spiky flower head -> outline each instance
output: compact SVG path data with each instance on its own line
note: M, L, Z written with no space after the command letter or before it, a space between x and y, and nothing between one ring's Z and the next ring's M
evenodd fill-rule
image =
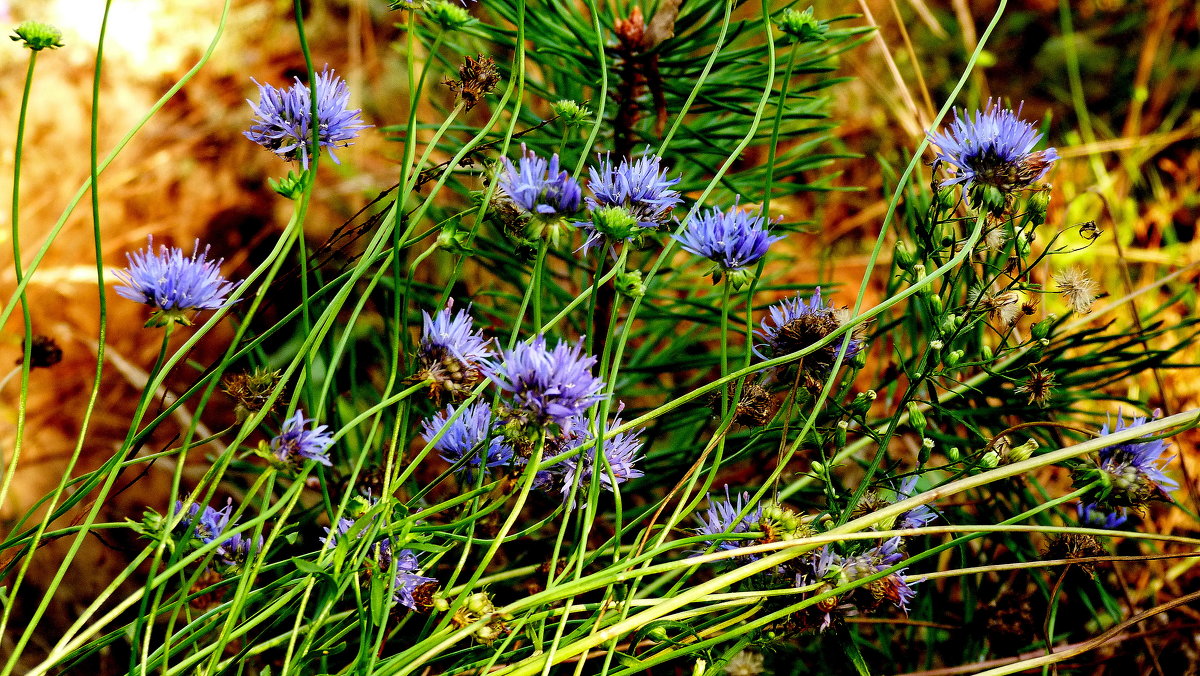
M289 89L280 89L253 80L258 87L260 97L257 104L248 100L254 114L253 124L243 135L288 161L299 160L303 169L308 169L313 127L311 89L297 78ZM316 75L318 143L321 149L326 149L334 163L340 163L333 150L337 147L349 147L362 129L372 126L362 122L360 109L347 110L350 94L346 83L326 66L322 72Z
M681 181L681 177L668 178L669 168L662 167L662 158L653 154L644 155L632 163L627 159L622 159L619 165L613 163L611 153L598 158L598 164L589 168L590 179L588 187L592 194L585 199L589 209L594 210L606 207L621 207L644 229L655 228L667 221L673 209L682 202L681 194L672 188Z
M600 442L592 434L584 435L574 447L578 451L564 462L562 473L562 491L565 497L569 496L573 486L578 485L578 491L586 492L593 476L597 477L601 488L613 492L616 484L620 484L630 479L643 476L643 472L634 465L640 460L639 452L643 444L641 440L633 434L622 432ZM597 461L597 446L602 446L603 463ZM612 428L620 425L620 419L613 421Z
M755 542L746 538L729 538L729 536L760 531L759 525L763 518L762 506L758 504L748 511L747 506L750 496L748 492L744 492L735 500L730 496L728 484L725 488L725 499L709 497L709 506L701 519L704 525L695 531L699 535L710 536L706 541L711 548L727 551L742 548Z
M1092 502L1105 510L1128 507L1140 507L1152 499L1169 500L1169 492L1178 488L1178 484L1163 471L1173 458L1164 457L1167 448L1164 440L1143 438L1104 447L1091 460L1091 466L1076 470L1075 477L1076 485L1088 484L1098 477L1102 482L1100 493ZM1119 413L1117 423L1112 429L1108 422L1101 428L1100 437L1144 425L1147 417L1136 417L1128 426Z
M64 46L61 30L51 25L36 21L29 20L18 25L10 39L14 41L23 42L23 46L36 52L45 49L52 49Z
M1018 393L1027 394L1029 405L1045 406L1052 395L1056 379L1054 372L1034 367L1030 367L1030 376L1013 390Z
M539 335L528 343L520 343L514 349L504 352L500 364L490 362L484 369L485 373L507 396L507 419L519 427L557 425L564 434L569 434L582 413L604 397L601 393L604 381L592 375L592 366L597 362L594 356L584 354L582 339L573 345L566 342L560 342L552 349L548 349L544 335Z
M750 272L746 269L765 255L771 244L786 237L770 235L768 220L760 213L754 214L739 208L736 201L731 211L723 211L716 207L693 215L682 233L673 236L685 250L713 261L716 265L713 274L714 282L719 280L722 273L731 274L731 280L740 285L748 280Z
M504 442L502 433L486 403L477 402L467 406L456 419L451 420L456 411L453 404L422 423L424 441L429 442L442 432L441 438L434 443L433 448L438 451L441 458L452 464L466 461L458 470L470 484L473 480L475 471L481 466L490 468L507 464L512 460L513 450Z
M451 89L463 103L464 109L469 110L482 101L486 95L492 93L500 80L499 73L492 58L480 54L476 59L467 55L463 64L459 69L459 80L447 79L442 82ZM448 14L456 10L469 20L466 10L442 1L442 17L439 21L455 21Z
M482 367L493 354L491 340L484 337L481 331L475 331L469 309L454 312L452 300L443 309L432 316L423 311L423 332L418 349L418 359L419 369L415 377L421 380L432 380L431 389L438 398L443 391L456 399L464 398L483 378Z
M794 298L785 300L769 308L769 316L763 320L755 334L765 342L753 346L754 352L761 358L775 357L796 352L826 337L841 327L842 322L837 309L824 303L819 286L806 302L799 294ZM826 376L836 360L842 345L842 339L836 339L819 350L804 357L803 366L804 370L815 377ZM863 348L862 341L852 335L844 354L843 361L847 361Z
M253 540L237 533L227 538L223 537L225 530L230 527L229 521L232 510L231 498L223 509L217 510L207 505L202 507L196 503L190 503L178 527L183 529L187 538L197 540L202 546L217 541L221 541L215 551L216 560L226 566L237 566L244 562L255 547ZM184 503L176 501L176 512L184 512ZM257 548L262 546L262 537L257 539ZM194 520L196 525L189 528Z
M323 424L309 430L309 426L314 420L305 417L302 411L297 410L294 416L286 421L279 435L272 439L269 446L278 462L290 468L296 468L309 459L327 466L332 465L327 451L333 443L333 438L327 431L327 426Z
M560 236L567 219L579 210L582 197L581 186L564 170L560 169L558 154L554 154L548 161L539 157L522 143L521 156L516 166L507 158L502 158L503 169L498 178L500 187L521 212L529 217L524 233L527 238L534 241L548 237L555 242Z
M591 118L592 112L590 109L573 100L563 99L551 104L551 111L562 123L568 127L582 126Z
M1001 107L998 101L990 99L985 109L975 111L974 117L962 115L956 110L955 119L946 131L928 133L929 139L941 149L936 159L953 167L955 175L941 182L943 186L962 184L967 187L977 184L994 188L1004 194L1027 187L1042 179L1059 156L1053 147L1039 152L1032 150L1042 137L1035 127L1019 118L1021 107L1015 112Z
M846 584L871 576L893 566L904 558L899 537L894 537L856 555L842 557L832 552L828 547L824 548L819 556L811 560L813 579L828 579L835 586ZM886 600L907 612L909 602L914 598L915 594L902 569L867 584L866 589L875 601Z
M220 272L221 259L214 261L208 259L209 246L201 251L197 239L191 257L186 257L181 248L160 246L158 253L154 253L152 236L146 248L127 255L128 267L115 272L115 276L122 284L114 288L119 296L157 308L146 326L164 326L171 323L190 325L192 321L188 315L191 311L219 309L225 305L227 296L237 285L226 280Z
M1090 314L1094 302L1097 296L1099 285L1081 268L1073 267L1061 270L1055 274L1053 278L1061 294L1072 310L1078 314Z
M368 576L386 575L392 570L393 560L395 565L391 588L394 602L411 610L421 610L421 605L414 593L427 586L437 584L437 579L421 575L419 559L411 549L402 549L397 553L393 551L393 545L390 538L383 538L370 544L370 554L363 563ZM328 547L336 547L353 529L356 539L360 539L368 532L373 516L355 519L342 518L335 529L326 529L328 536L323 540Z
M449 31L458 30L474 22L467 9L459 4L443 0L435 0L426 7L426 14L444 29Z

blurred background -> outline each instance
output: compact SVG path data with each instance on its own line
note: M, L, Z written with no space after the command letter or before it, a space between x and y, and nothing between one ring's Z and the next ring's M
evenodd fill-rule
M992 96L1023 106L1025 119L1047 121L1048 141L1063 157L1049 177L1054 189L1048 222L1062 227L1094 220L1105 236L1073 261L1091 270L1110 300L1166 275L1177 275L1143 303L1173 302L1177 318L1194 308L1200 258L1200 105L1200 6L1183 0L1155 2L1017 0L1009 4L957 105L974 107ZM100 179L103 257L110 266L124 265L123 252L142 247L148 234L186 249L198 238L226 260L227 273L257 260L253 253L280 232L290 207L266 183L282 173L279 159L241 136L251 116L246 99L258 97L252 78L279 86L305 72L289 1L241 0L230 9L210 63L138 133ZM962 71L997 8L993 2L900 0L814 2L817 17L860 14L850 25L877 26L876 34L841 58L838 74L850 78L833 89L836 150L857 156L837 161L836 191L806 194L778 207L810 225L785 243L800 255L788 272L796 282L842 282L856 288L890 196L884 177L905 164ZM0 524L9 524L56 484L77 440L95 366L98 317L91 217L86 197L69 216L28 291L35 333L50 337L63 351L62 363L32 372L28 428L13 497L0 508ZM21 237L26 264L87 178L94 56L104 3L99 0L0 0L0 27L33 18L62 28L66 48L40 54L32 94L21 181ZM402 33L383 1L306 2L307 29L316 66L327 63L346 79L366 121L376 126L339 155L341 166L323 161L317 199L305 232L315 246L397 179L399 146L387 142L377 128L402 120L405 91L394 44ZM99 149L103 157L208 48L219 30L221 3L210 0L116 0L112 7L100 90ZM135 331L145 319L141 306L115 301L109 305L107 376L78 471L96 467L124 439L130 406L158 349L158 333ZM0 288L6 301L13 290L10 206L14 135L28 52L6 40L0 55ZM1200 406L1200 379L1194 370L1174 369L1114 383L1114 394L1174 412ZM104 586L106 565L124 561L121 544L92 539L85 554L96 563L80 574L55 610L63 621ZM166 485L171 469L162 461L105 507L104 519L136 518ZM1193 563L1131 567L1130 588L1172 596L1197 583ZM0 447L8 455L15 427L17 383L10 379L0 397ZM16 312L0 336L0 372L6 373L21 354L21 318ZM1185 491L1195 492L1197 431L1175 439ZM1160 532L1196 531L1196 522L1185 510L1165 509L1154 514ZM218 330L196 347L194 359L202 365L225 346ZM1200 366L1200 348L1192 347L1181 360ZM54 573L52 565L31 570L32 580ZM167 443L173 432L165 427L156 442ZM55 543L42 555L52 563Z

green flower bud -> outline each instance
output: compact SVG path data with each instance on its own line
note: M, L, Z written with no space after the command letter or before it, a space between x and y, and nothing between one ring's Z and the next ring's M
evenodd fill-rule
M468 611L478 616L482 616L490 613L495 610L494 606L490 600L488 593L484 592L479 592L469 596L466 602L465 606Z
M1009 450L1004 459L1007 464L1021 462L1030 458L1040 445L1036 439L1030 439L1022 445Z
M927 420L916 401L909 401L907 404L907 410L909 414L909 424L919 433L923 433L927 425Z
M943 362L947 367L952 368L958 364L965 355L965 351L960 349L961 350L953 350L944 357Z
M994 451L989 451L980 459L978 464L981 469L991 469L995 468L999 465L1000 459L999 454Z
M922 444L918 454L918 462L923 465L928 461L936 444L933 439L927 437L922 439Z
M551 104L551 109L555 116L565 125L569 127L580 126L588 122L591 117L592 113L589 109L571 100L561 100Z
M993 351L991 347L984 345L981 350L981 357L984 362L990 362L994 359L994 355Z
M951 447L945 451L945 455L950 462L958 462L961 458L961 454L960 450L956 447Z
M802 12L789 8L781 14L777 24L780 30L788 36L792 42L811 42L824 41L829 28L828 23L815 18L812 6Z
M645 286L643 280L642 273L637 270L623 270L616 275L614 283L617 292L624 296L631 298L640 298L644 296L645 292Z
M298 174L293 171L289 171L287 176L282 178L278 181L268 178L268 184L275 192L286 198L294 200L301 196L303 192L308 174L308 170L303 170Z
M751 283L755 275L755 271L749 268L740 268L742 269L730 270L725 272L728 276L733 290L740 290ZM714 284L720 281L720 270L713 273Z
M1028 202L1028 211L1031 221L1035 225L1040 225L1044 223L1046 219L1046 214L1051 197L1051 193L1048 185L1042 189L1034 193L1030 198Z
M934 294L931 286L926 288L926 290L931 311L934 316L940 316L944 311L944 305L940 296Z
M847 442L847 432L849 425L848 421L842 420L837 423L835 430L834 439L835 447L839 449L844 448Z
M473 253L470 245L470 232L461 228L461 221L450 221L443 226L437 238L436 243L438 247L451 253L466 255Z
M914 281L924 278L926 274L926 269L925 265L921 263L913 264L912 271Z
M826 468L824 464L820 461L815 460L811 462L811 468L813 472L823 477L826 475Z
M1054 322L1058 318L1054 315L1050 315L1036 324L1031 329L1031 334L1034 338L1041 339L1047 338Z
M464 7L459 4L445 0L437 0L426 7L426 15L444 29L450 31L458 30L475 21Z
M44 49L52 49L64 46L61 41L62 32L54 26L36 21L25 21L14 29L14 35L10 36L10 40L23 42L25 47L34 51L40 51Z
M876 391L872 390L857 394L849 407L850 411L856 416L860 417L866 414L869 410L873 402L877 397Z
M898 268L906 271L911 269L915 262L913 255L908 250L904 243L900 242L895 246L893 258Z

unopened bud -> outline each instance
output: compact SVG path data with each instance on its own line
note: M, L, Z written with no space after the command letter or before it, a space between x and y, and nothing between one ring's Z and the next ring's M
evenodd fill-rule
M948 367L953 368L958 364L965 355L965 351L960 349L961 350L954 350L948 353L944 358L944 364Z
M1047 338L1054 322L1058 318L1054 315L1050 315L1036 324L1031 329L1031 334L1034 338L1041 339Z
M995 468L999 465L1000 459L999 454L994 451L989 451L979 461L979 467L986 469L991 469Z
M877 395L876 391L872 390L857 394L849 407L853 414L860 417L866 414L870 408Z
M1029 439L1027 442L1017 447L1010 449L1005 457L1005 461L1010 464L1020 462L1029 459L1032 455L1040 446L1039 442L1035 439Z
M961 458L961 454L960 450L956 447L951 447L945 451L945 455L950 462L958 462Z
M931 286L925 288L929 291L928 301L933 315L937 316L942 314L944 310L944 305L940 296L933 294Z
M893 258L898 268L906 271L911 269L915 262L912 253L909 252L907 247L902 243L898 243L894 249Z
M907 410L909 414L909 423L918 433L923 433L927 425L927 421L917 402L910 400L907 404Z

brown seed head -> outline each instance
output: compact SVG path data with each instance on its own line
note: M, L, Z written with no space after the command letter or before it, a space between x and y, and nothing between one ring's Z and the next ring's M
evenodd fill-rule
M466 57L464 63L459 69L459 80L448 79L442 82L454 91L463 100L465 110L470 110L487 95L493 92L500 80L498 71L492 58L481 55L476 58Z

